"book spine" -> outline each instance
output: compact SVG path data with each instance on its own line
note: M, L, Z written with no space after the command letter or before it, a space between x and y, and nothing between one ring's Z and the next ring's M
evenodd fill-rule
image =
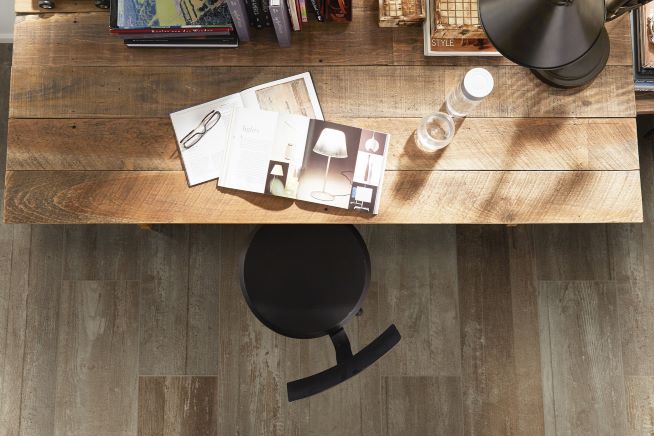
M260 29L264 27L264 20L262 11L260 5L260 0L251 0L250 4L252 8L256 28Z
M252 27L256 27L256 22L253 9L252 2L254 0L244 0L244 3L248 18L250 26Z
M264 24L265 27L271 27L272 25L272 19L270 14L269 5L269 0L260 0L261 2L261 9L263 14Z
M290 47L291 43L291 27L288 8L285 0L269 0L271 17L277 38L280 47Z
M289 12L291 25L292 25L292 29L295 31L299 31L301 29L299 19L296 8L295 7L295 0L283 0L281 1L286 1Z
M299 30L302 30L302 17L300 8L300 4L299 0L295 0L294 9L295 14L298 22L298 26Z
M299 0L300 8L301 21L304 23L308 23L308 16L307 9L306 0Z
M185 33L185 34L217 32L228 32L233 29L230 27L208 27L196 28L191 27L187 28L151 28L129 29L119 29L114 28L110 29L110 32L116 34L147 34L170 33Z
M247 14L243 0L227 0L227 4L231 15L236 32L238 36L241 41L250 41L249 24L247 18Z
M309 0L312 10L316 17L317 21L321 21L320 22L324 21L324 18L321 11L321 6L318 0Z

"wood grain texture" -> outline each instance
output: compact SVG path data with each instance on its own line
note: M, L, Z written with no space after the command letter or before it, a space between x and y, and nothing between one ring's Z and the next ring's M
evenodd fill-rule
M629 426L629 430L628 434L631 436L647 436L654 433L654 377L625 376L627 410Z
M641 196L638 171L581 172L556 172L428 171L386 172L380 214L373 217L311 203L299 202L230 190L217 190L213 182L188 189L183 172L127 172L8 171L5 201L5 222L51 222L66 223L121 222L154 223L174 222L271 223L297 222L444 223L618 222L642 222Z
M189 268L187 338L185 372L192 375L218 375L220 359L218 343L219 339L219 302L220 298L219 287L222 265L219 247L222 242L222 227L215 226L191 226L189 230L189 257L188 262Z
M59 302L59 323L56 358L57 363L54 434L68 435L99 434L106 433L109 427L114 434L134 434L137 428L138 374L138 282L94 281L64 281Z
M189 226L161 226L152 231L143 233L141 241L140 274L141 289L139 303L140 314L139 347L139 375L162 375L185 374L187 349L188 299Z
M18 436L19 432L21 416L21 400L23 388L24 359L28 290L28 281L30 265L30 253L31 227L26 225L10 226L0 225L0 345L0 396L3 400L0 404L0 434L11 436Z
M10 118L48 118L163 117L175 110L239 91L252 86L309 70L312 75L326 119L338 116L357 117L421 117L434 110L437 104L444 101L448 92L455 87L468 68L451 66L432 68L424 66L373 66L251 67L160 67L154 71L149 67L90 67L66 65L54 69L44 66L31 66L15 63L13 69L10 108ZM561 90L546 86L527 70L516 66L488 67L495 79L496 89L471 115L485 117L635 117L635 109L631 67L609 65L592 84L582 89Z
M456 261L456 239L454 226L425 226L413 227L395 226L390 228L373 229L370 236L370 251L375 260L374 269L377 273L372 280L371 286L376 287L379 299L378 306L380 319L392 320L402 334L402 341L395 347L397 351L387 356L379 363L382 375L413 376L461 376L460 348ZM379 326L381 331L387 326Z
M636 110L638 115L649 115L654 114L654 95L650 92L640 91L635 93L636 97Z
M464 424L464 434L474 435L489 434L518 434L518 400L516 395L517 385L514 345L509 262L506 229L499 227L457 227L457 254L461 347L463 416Z
M607 283L577 281L573 282L544 282L540 284L541 324L541 349L543 365L551 366L551 380L543 381L544 400L547 404L545 418L546 434L593 434L597 435L626 434L628 429L625 396L625 384L623 374L615 286Z
M654 288L652 288L652 281L632 281L622 283L617 286L618 310L621 332L621 341L624 371L624 375L647 376L654 374L654 320L651 315L654 310ZM647 274L651 274L650 269Z
M63 228L59 226L41 226L32 228L31 235L28 283L27 308L25 327L25 343L23 363L23 381L20 411L20 434L53 434L55 426L55 403L52 401L56 394L58 320L59 300L61 290L63 243Z
M69 226L65 228L65 251L63 276L64 280L140 280L138 268L139 248L138 240L139 230L135 227L127 227L112 225L105 226Z
M124 47L121 40L107 32L107 14L101 11L90 14L62 14L58 12L72 12L72 4L63 0L61 10L58 3L55 15L26 15L17 17L15 25L17 64L50 65L67 65L73 60L76 64L102 66L127 65L162 66L171 65L242 65L383 65L477 65L481 60L473 57L425 57L422 50L423 40L422 27L406 27L395 29L383 29L378 26L377 5L372 1L353 0L353 21L350 25L331 23L327 25L311 20L303 26L302 32L293 33L293 45L291 50L280 49L271 28L255 32L251 43L242 43L238 50L213 50L211 56L188 56L186 51L165 49L137 50ZM611 42L611 54L608 61L609 65L632 65L629 20L626 16L607 24ZM483 63L489 65L512 65L510 61L503 57L483 58ZM43 37L48 38L49 46L38 42ZM93 3L80 3L87 7Z
M460 377L383 377L383 383L385 399L384 435L414 435L425 434L451 436L464 434L461 405Z
M138 436L164 436L185 434L201 436L213 436L218 435L216 427L218 413L216 399L218 384L216 377L139 377Z
M635 120L626 118L608 119L581 119L547 118L540 119L468 118L461 126L451 145L436 155L425 153L415 146L413 135L421 119L393 118L334 118L333 121L362 128L386 132L391 135L391 145L386 167L392 170L639 170ZM9 123L9 140L12 145L7 156L7 169L12 170L139 170L180 171L181 166L170 118L149 118L145 119L12 119Z

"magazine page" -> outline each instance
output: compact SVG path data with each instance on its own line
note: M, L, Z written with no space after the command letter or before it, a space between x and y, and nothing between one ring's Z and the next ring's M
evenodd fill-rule
M338 124L319 120L310 120L302 170L298 186L297 199L352 210L376 214L378 211L389 140L388 134Z
M234 109L243 105L239 93L228 96L170 114L180 154L189 186L194 186L219 177L224 164L225 145L227 140L229 120Z
M304 157L304 151L310 120L302 116L243 108L238 108L233 112L229 130L229 139L223 174L218 183L220 187L230 188L291 198L295 198L299 180L299 173Z
M247 89L241 92L241 96L245 107L277 112L281 112L304 116L310 118L323 120L323 115L313 83L310 73L307 72Z

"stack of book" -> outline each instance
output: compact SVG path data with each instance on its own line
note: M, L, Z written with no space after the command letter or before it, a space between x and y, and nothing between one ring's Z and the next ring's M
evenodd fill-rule
M111 0L110 29L111 33L122 38L127 46L134 47L238 47L238 40L227 4L225 0Z
M280 47L290 47L292 32L302 30L303 25L311 19L318 21L349 22L352 18L352 7L351 0L111 0L111 15L110 28L112 33L124 39L126 45L133 47L237 47L239 41L249 41L251 28L261 29L273 26Z

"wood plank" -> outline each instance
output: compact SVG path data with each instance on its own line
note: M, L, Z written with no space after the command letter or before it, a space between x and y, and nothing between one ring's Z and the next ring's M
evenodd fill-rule
M9 64L0 63L0 83L3 84L0 88L0 189L4 187L4 180L6 164L7 138L7 119L9 99L9 87L4 84L9 83L10 76L10 58L9 60ZM0 61L4 61L5 52L1 54Z
M654 376L654 337L652 333L654 329L654 291L651 280L643 281L634 280L617 285L618 299L618 312L621 331L621 339L624 374L632 376ZM652 274L648 270L648 275Z
M649 115L654 114L654 97L653 92L639 91L635 93L636 95L636 111L638 115Z
M57 350L59 300L61 289L63 245L63 228L59 226L32 226L31 236L27 304L23 369L23 381L20 411L20 434L53 434L55 422L55 404L52 399L56 396Z
M392 170L629 170L639 169L636 120L623 118L612 119L518 118L468 118L461 125L451 145L438 154L424 153L414 145L413 133L420 120L416 118L334 118L333 121L358 127L391 133L391 146L386 168ZM139 119L11 119L9 123L9 148L7 160L7 170L140 170L181 171L181 165L170 118Z
M56 393L53 403L55 410L55 421L54 434L102 434L110 430L114 434L134 434L137 426L138 376L138 282L110 281L67 281L63 283L59 306L59 324L56 356L57 360Z
M203 436L211 436L218 435L216 425L218 413L216 402L218 383L216 377L139 377L138 432L139 436L166 436L184 434Z
M130 227L114 225L105 226L67 226L64 233L65 239L65 250L63 280L139 280L138 268L139 248L138 240L139 230L134 226Z
M441 377L383 377L383 383L385 398L385 414L383 423L384 435L388 436L397 435L457 435L464 434L461 404L460 377L443 376Z
M63 66L55 68L14 63L10 105L10 118L48 118L165 117L175 110L239 91L255 85L305 71L311 71L326 119L341 117L421 117L437 108L465 73L468 67L386 66L353 66L273 67L264 69L257 67L160 67L154 71L149 67L93 67ZM496 90L470 116L483 117L634 117L635 108L631 68L626 66L608 66L588 88L570 90L555 89L542 83L526 69L515 66L488 67L495 78Z
M239 255L247 243L252 228L243 226L230 226L223 229L221 241L221 273L217 291L220 295L219 330L218 346L220 354L218 400L218 434L284 434L286 410L289 405L286 397L285 386L288 380L285 375L286 339L270 330L257 320L249 310L243 298L239 283Z
M643 377L627 376L625 379L626 388L627 410L629 425L629 431L627 434L631 436L642 436L654 434L654 377Z
M518 405L516 373L512 315L513 310L510 280L508 242L505 228L485 226L475 227L457 227L457 250L459 305L461 324L461 349L464 434L518 434Z
M183 172L130 172L8 171L5 199L5 221L9 223L29 222L34 223L128 223L289 223L293 222L356 223L509 223L602 222L642 222L642 212L639 171L596 172L592 171L556 172L428 171L386 172L380 214L374 217L321 205L229 190L217 190L212 182L188 190Z
M68 13L93 12L99 12L103 11L97 8L92 0L56 0L55 5L55 9L51 10L42 9L38 7L38 1L34 0L14 0L15 10L16 14L37 14ZM105 9L104 13L107 18L104 20L108 20L107 11Z
M21 225L15 226L0 225L0 363L0 396L3 400L0 404L0 434L11 436L17 436L19 432L21 415L21 400L23 385L26 316L27 308L31 231L30 226ZM4 192L0 188L0 195Z
M273 28L252 32L253 42L244 43L236 50L225 49L195 52L184 49L162 49L150 48L146 50L126 47L121 38L109 33L107 14L102 12L78 14L30 15L17 17L15 25L16 64L59 66L69 65L110 66L214 66L237 65L243 66L288 65L392 65L393 35L389 29L380 29L377 23L377 13L371 2L354 0L352 25L333 23L326 24L311 20L300 32L294 33L291 49L279 48ZM422 45L415 49L422 51Z
M185 374L186 368L188 310L188 294L189 230L188 226L159 226L154 231L142 232L140 265L141 287L139 305L140 309L139 354L139 375L162 375Z
M623 371L621 358L619 325L616 307L616 287L609 283L576 281L572 282L542 282L540 287L542 311L540 321L542 329L541 344L542 364L551 367L552 380L543 381L544 395L547 410L555 413L546 413L545 422L546 434L592 434L603 435L627 433L627 420Z
M186 373L193 375L218 375L220 358L218 345L219 329L219 304L220 294L218 290L221 274L221 264L220 248L222 241L222 226L191 226L189 230L189 248L188 271L189 283L186 358Z
M516 434L540 435L544 434L544 422L543 389L541 373L540 346L540 333L538 319L538 286L536 278L535 246L532 235L533 226L519 226L507 229L507 241L509 257L509 273L511 293L511 308L513 332L513 350L515 366L516 388L516 396L519 400L516 405Z
M534 233L535 245L536 249L535 253L537 268L537 279L542 280L612 280L611 263L608 248L607 230L605 225L572 225L568 226L534 227Z
M379 318L396 325L402 336L402 341L395 347L395 351L379 361L382 376L461 376L459 323L457 289L456 239L454 226L400 226L388 228L384 227L371 229L369 250L372 256L374 273L370 287L376 287L379 300L378 304ZM381 331L387 326L379 325Z
M424 57L423 52L423 26L393 28L393 55L395 64L438 65L465 65L476 66L480 63L487 65L508 65L512 64L509 60L503 57L486 57L482 58L472 57ZM630 17L628 14L606 24L611 43L611 50L608 65L632 65L632 55L630 27Z

